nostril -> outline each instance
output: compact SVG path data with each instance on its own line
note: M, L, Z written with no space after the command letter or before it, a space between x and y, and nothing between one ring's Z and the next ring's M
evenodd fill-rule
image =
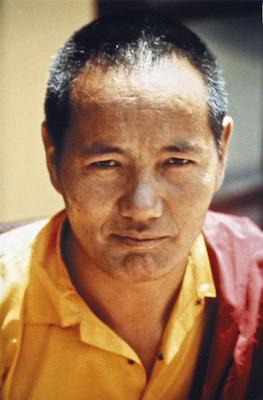
M158 218L162 215L163 209L162 203L161 199L156 198L151 201L138 201L138 199L130 199L130 198L121 202L120 210L120 214L124 217L128 217L138 221L144 221L148 219L154 218Z
M145 173L140 176L142 177L137 178L133 185L126 191L124 196L120 200L120 212L122 216L131 218L137 221L144 221L148 219L161 217L163 209L162 200L159 191L159 186L155 179L149 176L150 175Z

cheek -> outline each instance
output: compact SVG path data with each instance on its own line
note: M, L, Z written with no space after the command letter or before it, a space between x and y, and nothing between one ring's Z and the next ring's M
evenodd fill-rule
M188 177L186 176L181 180L177 181L176 185L170 185L169 194L170 192L169 199L170 209L173 215L176 219L179 225L183 226L190 225L200 225L211 202L215 189L216 180L214 174L206 172L196 174L192 174Z
M182 176L178 174L173 181L171 178L169 181L170 191L176 196L180 196L186 199L191 202L195 202L196 198L209 198L214 194L216 186L216 176L214 171L197 171L195 172L191 171L188 173L184 173Z
M119 183L115 182L100 182L100 179L89 178L85 177L75 177L71 175L67 179L63 180L63 196L65 204L69 217L75 218L81 221L83 219L88 218L89 220L98 222L102 219L106 218L112 211L120 195L121 187Z

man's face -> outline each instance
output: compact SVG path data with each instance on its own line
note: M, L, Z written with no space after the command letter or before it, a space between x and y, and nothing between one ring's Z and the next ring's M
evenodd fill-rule
M75 82L71 97L73 106L70 126L65 139L61 161L55 172L57 182L56 186L63 196L71 229L70 244L81 258L84 269L91 263L115 279L134 281L143 281L157 279L186 261L193 242L201 230L204 218L212 197L220 182L222 163L219 159L208 120L206 88L198 72L185 60L172 57L153 67L146 67L130 72L114 69L104 71L94 68L83 72Z

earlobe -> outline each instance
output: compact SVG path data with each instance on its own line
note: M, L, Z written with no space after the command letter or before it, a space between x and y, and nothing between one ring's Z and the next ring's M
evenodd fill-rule
M228 115L224 117L222 125L223 128L219 147L219 158L220 156L219 164L218 177L217 181L216 190L217 192L219 190L223 182L224 178L227 161L227 158L228 148L231 138L233 130L233 118Z
M45 150L46 158L46 162L51 182L54 188L61 194L61 187L59 181L57 170L56 162L56 150L53 142L47 130L45 122L43 122L41 126L41 130L42 138Z

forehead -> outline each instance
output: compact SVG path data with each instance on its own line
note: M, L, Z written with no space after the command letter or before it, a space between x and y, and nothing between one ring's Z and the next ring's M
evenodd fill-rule
M206 148L206 144L214 140L210 127L207 108L207 93L205 85L200 74L186 59L174 57L164 59L156 65L141 65L129 71L123 67L104 69L98 66L90 65L78 76L74 83L71 95L71 107L70 124L67 139L71 149L75 148L82 149L95 143L113 147L117 146L131 152L140 148L140 152L145 154L150 149L153 154L165 146L173 144L180 147L182 143Z
M149 65L148 64L135 66L130 69L123 67L125 66L103 68L97 65L92 64L88 64L74 82L71 94L71 102L75 110L87 109L88 106L100 106L105 107L113 105L141 106L142 109L148 106L150 108L167 109L175 107L186 111L194 108L197 111L207 111L207 91L200 73L184 58L179 58L174 55L169 57L163 58L157 63Z

